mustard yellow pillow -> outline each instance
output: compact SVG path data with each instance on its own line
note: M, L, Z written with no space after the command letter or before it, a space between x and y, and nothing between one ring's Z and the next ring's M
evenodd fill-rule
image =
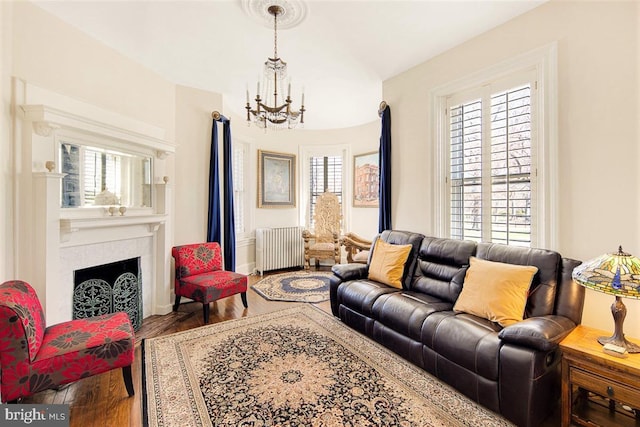
M538 270L537 267L516 265L489 261L471 257L469 270L467 270L462 290L454 306L454 311L469 313L498 323L504 327L522 321L530 286L534 276Z
M388 285L400 289L402 288L402 278L405 264L412 247L410 244L406 245L396 245L388 243L378 239L374 247L371 262L369 267L368 278Z

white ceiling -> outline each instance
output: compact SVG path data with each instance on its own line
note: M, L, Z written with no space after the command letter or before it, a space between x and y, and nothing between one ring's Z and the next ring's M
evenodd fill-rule
M298 108L302 86L305 92L305 122L308 129L342 128L370 122L377 118L377 108L382 96L381 82L541 4L547 0L474 0L468 1L446 0L324 1L312 0L306 2L308 10L306 19L295 28L278 31L278 54L287 63L292 82L293 107ZM224 94L226 106L235 110L226 114L245 118L245 94L248 86L254 98L256 84L267 56L273 56L273 29L264 26L244 13L240 0L176 1L35 1L38 5L107 45L145 65L174 83L203 89Z

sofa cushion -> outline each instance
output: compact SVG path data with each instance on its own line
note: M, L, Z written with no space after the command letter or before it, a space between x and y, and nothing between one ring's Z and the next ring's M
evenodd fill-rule
M413 339L419 342L421 339L421 331L424 320L430 315L435 312L451 310L452 304L432 296L417 292L405 291L382 295L377 299L373 305L372 312L374 319L388 327Z
M425 237L419 249L417 264L410 289L431 295L448 302L454 303L459 295L467 268L469 264L469 258L475 254L476 242L459 240Z
M375 281L365 280L352 280L354 281L344 282L338 287L336 295L338 306L343 305L356 312L368 316L372 316L372 307L377 298L388 293L401 292L397 289Z
M483 260L472 257L470 266L466 274L462 291L454 306L455 311L464 312L478 316L498 323L502 326L507 326L523 320L524 311L529 290L533 277L537 273L537 268L532 266L522 266Z
M431 323L431 318L438 319L437 328L429 327L433 334L430 340L423 340L424 344L429 346L443 358L487 379L497 381L499 370L499 354L502 341L497 337L500 326L488 320L468 314L449 315L450 311L441 313L435 313L424 323ZM422 332L426 335L432 335L426 331Z
M375 244L369 267L368 276L370 280L378 281L387 285L397 288L402 288L402 281L405 264L412 248L411 244L401 245L396 245L388 243L378 239Z
M494 243L478 243L476 256L482 259L519 265L528 265L538 267L538 272L534 278L529 291L525 314L524 318L554 314L555 300L562 259L559 253L550 250L510 246Z
M180 288L176 291L176 295L184 296L200 302L209 302L247 291L247 287L248 279L246 275L240 274L232 271L218 270L210 272L184 277L179 280Z

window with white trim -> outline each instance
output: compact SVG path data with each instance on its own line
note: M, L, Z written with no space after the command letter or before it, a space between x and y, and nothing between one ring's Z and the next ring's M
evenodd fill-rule
M327 191L335 193L342 207L343 194L342 190L343 166L343 161L342 156L311 156L309 159L309 223L309 227L313 229L315 207L317 199L323 192Z
M551 46L496 66L473 77L452 83L435 90L437 151L436 178L439 203L435 209L436 229L443 236L459 239L501 243L517 246L554 248L556 240L554 221L557 216L557 192L553 187L557 182L557 150L555 132L555 47Z

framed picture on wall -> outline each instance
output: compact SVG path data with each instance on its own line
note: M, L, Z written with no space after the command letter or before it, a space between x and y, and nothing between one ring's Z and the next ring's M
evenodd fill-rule
M288 154L258 150L258 208L265 208L290 207L296 207L296 196L295 189L296 169L295 171L296 157L294 154Z
M353 156L354 158L354 169L353 204L354 207L379 207L379 162L378 151Z

